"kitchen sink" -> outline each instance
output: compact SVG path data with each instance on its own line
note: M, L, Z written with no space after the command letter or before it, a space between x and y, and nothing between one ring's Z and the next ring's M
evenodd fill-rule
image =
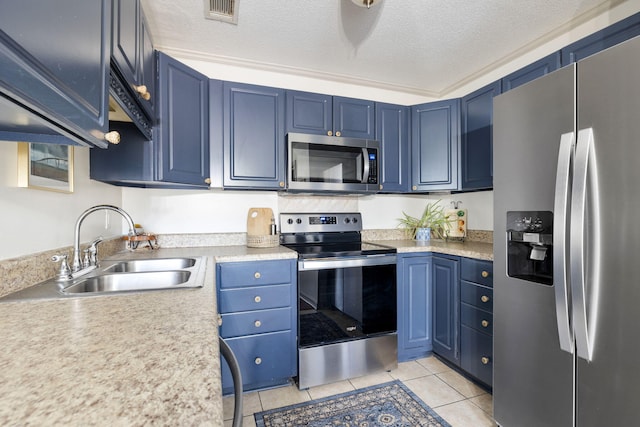
M31 287L5 296L0 298L0 302L7 302L20 300L51 299L113 295L140 292L199 288L203 286L206 267L205 257L174 257L170 258L112 259L103 261L101 266L84 275L67 281L47 280Z
M151 290L176 288L177 285L181 285L188 282L192 272L186 271L156 271L154 272L139 272L128 274L103 274L88 278L63 289L62 292L66 294L94 293Z
M196 258L168 258L164 259L143 259L135 260L119 261L103 269L104 271L113 272L138 272L161 271L181 269L189 268L194 266L196 262Z

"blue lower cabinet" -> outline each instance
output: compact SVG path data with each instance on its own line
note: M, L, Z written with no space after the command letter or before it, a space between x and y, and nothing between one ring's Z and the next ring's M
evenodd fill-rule
M460 365L460 350L459 327L460 322L459 305L460 298L459 291L460 274L459 269L459 257L443 255L433 256L433 302L434 306L433 313L433 351L455 365Z
M461 258L460 305L460 367L466 372L481 382L490 387L492 386L493 358L493 266L491 261Z
M296 352L287 350L293 343L295 349L295 338L290 331L281 331L279 332L224 339L231 348L238 362L243 382L243 390L252 390L287 383L289 379L297 374L297 365ZM233 382L230 370L226 362L222 358L222 386L224 394L233 393Z
M461 327L461 368L490 387L492 385L493 343L492 336L475 330L463 324Z
M398 361L400 362L419 358L427 356L432 349L432 340L431 336L432 328L431 322L432 300L432 256L428 254L419 254L415 255L399 255L397 272L398 281Z
M219 332L233 351L240 367L244 390L253 390L287 383L289 379L297 375L297 289L296 282L297 262L294 258L286 260L218 263L216 267L218 307L222 320ZM221 357L223 394L233 393L233 380L226 361Z

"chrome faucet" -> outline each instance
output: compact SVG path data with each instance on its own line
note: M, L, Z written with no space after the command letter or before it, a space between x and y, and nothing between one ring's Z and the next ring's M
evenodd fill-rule
M101 210L108 210L116 212L123 216L129 227L129 236L134 236L136 235L134 223L130 215L120 208L112 205L98 205L90 208L83 212L77 219L75 227L74 242L73 261L71 270L72 274L78 272L84 268L95 268L97 264L97 254L95 258L95 264L90 266L83 266L80 254L80 230L82 223L87 216L92 213ZM102 241L102 237L100 237L91 243L90 251L97 251L96 245Z

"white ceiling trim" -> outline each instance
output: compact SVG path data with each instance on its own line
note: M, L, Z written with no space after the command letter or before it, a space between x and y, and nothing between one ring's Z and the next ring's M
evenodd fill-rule
M205 53L198 51L191 50L159 45L155 48L170 55L174 55L187 59L209 62L252 69L312 78L334 82L343 83L411 94L433 98L440 98L441 94L415 87L393 84L361 78L356 78L349 76L340 74L315 71L307 69L236 58Z

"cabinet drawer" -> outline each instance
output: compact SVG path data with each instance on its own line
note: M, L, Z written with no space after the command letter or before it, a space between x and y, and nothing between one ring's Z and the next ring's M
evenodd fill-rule
M466 371L488 385L492 385L493 358L492 337L478 332L463 325L461 328L461 367Z
M284 383L289 378L297 374L297 368L295 334L289 331L226 339L227 344L231 347L239 365L245 391L266 386ZM222 359L222 384L225 392L232 390L233 382L227 363Z
M222 325L220 328L220 334L223 338L234 337L244 335L258 334L292 329L292 321L291 308L282 308L278 309L262 310L236 313L222 314Z
M491 312L493 311L493 289L465 281L461 281L461 301L468 304L473 305L483 310Z
M287 284L283 285L276 285L220 290L219 305L219 309L220 313L225 313L266 309L284 307L288 307L292 305L292 285Z
M462 303L461 306L461 324L475 329L481 332L491 335L493 330L493 315L490 313L469 305Z
M220 288L227 288L251 286L270 284L283 284L292 282L292 271L294 271L291 266L294 261L262 261L258 262L244 262L222 263L218 264L219 272L218 279Z
M493 263L490 261L481 260L466 258L462 258L461 267L461 279L477 283L491 287L493 286Z

